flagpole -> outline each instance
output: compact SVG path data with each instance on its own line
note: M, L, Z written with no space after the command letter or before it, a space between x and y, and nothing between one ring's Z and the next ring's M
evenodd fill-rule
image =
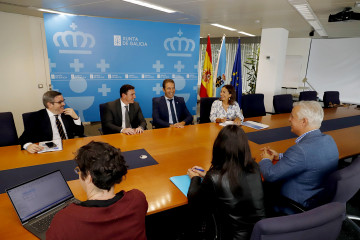
M221 51L222 49L224 40L226 36L224 33L221 41L221 45L220 48L218 52L218 58L216 66L213 77L213 88L215 91L213 91L213 95L215 98L216 94L216 81L218 75L218 71L220 60Z

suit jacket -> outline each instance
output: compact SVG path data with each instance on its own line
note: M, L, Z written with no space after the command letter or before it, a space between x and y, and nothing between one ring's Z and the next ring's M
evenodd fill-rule
M103 115L101 118L102 129L104 134L120 133L122 129L122 111L121 106L120 99L119 99L106 103L103 110ZM136 128L140 126L145 130L146 128L146 122L144 118L140 107L138 103L134 102L129 104L129 113L130 123L132 128Z
M152 103L153 110L152 114L153 120L153 125L157 128L161 128L168 127L170 126L169 121L169 114L165 96L160 96L162 97L153 98L153 105ZM193 119L192 115L190 113L187 108L184 100L182 97L178 97L174 96L176 114L179 121L180 122L184 121L187 125L192 123Z
M20 136L19 141L22 148L24 144L31 142L35 143L43 141L49 141L53 140L53 134L50 119L46 109L42 109L38 111L33 113L32 113L28 120L28 128L24 130L23 134ZM75 136L84 136L84 129L83 125L76 125L72 117L68 115L61 114L61 118L67 134L68 138L71 139Z
M215 217L217 229L219 233L220 239L246 240L250 239L252 230L255 223L265 217L264 198L261 176L258 168L252 173L242 172L238 177L239 186L231 190L230 188L229 177L226 173L221 179L220 170L209 170L203 180L199 177L192 177L188 193L188 198L189 206L199 215L203 210L205 214L213 213Z
M311 198L323 190L322 184L326 177L337 169L339 155L336 143L331 136L323 134L318 129L306 135L296 144L288 149L280 160L274 166L269 159L264 159L259 163L260 169L265 181L272 182L282 181L280 190L282 195L295 201L301 204L305 207L312 207L313 205Z

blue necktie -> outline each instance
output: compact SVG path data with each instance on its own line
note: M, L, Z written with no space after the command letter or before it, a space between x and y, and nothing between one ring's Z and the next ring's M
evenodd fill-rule
M168 99L168 100L170 103L170 108L173 121L173 124L177 123L176 117L173 105L172 103L173 99Z

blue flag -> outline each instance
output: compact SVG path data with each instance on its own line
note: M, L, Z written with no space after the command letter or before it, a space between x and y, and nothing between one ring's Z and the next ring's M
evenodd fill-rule
M225 74L226 64L226 53L225 40L225 36L223 36L223 38L222 43L220 48L220 52L217 64L215 71L214 78L216 89L216 97L220 97L220 93L221 89L225 84L226 80Z
M242 82L241 63L241 50L240 39L239 37L238 44L238 48L236 54L232 72L232 77L231 86L232 84L235 88L236 94L237 95L236 100L241 108L242 87Z

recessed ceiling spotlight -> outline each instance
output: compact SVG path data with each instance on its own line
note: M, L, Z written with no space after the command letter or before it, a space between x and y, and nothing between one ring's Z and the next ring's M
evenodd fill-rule
M210 25L225 29L232 31L236 31L236 29L232 28L222 25L215 23Z
M143 1L135 0L123 0L123 1L131 3L145 7L168 13L172 13L177 12L177 11L170 9L166 8L156 5Z

